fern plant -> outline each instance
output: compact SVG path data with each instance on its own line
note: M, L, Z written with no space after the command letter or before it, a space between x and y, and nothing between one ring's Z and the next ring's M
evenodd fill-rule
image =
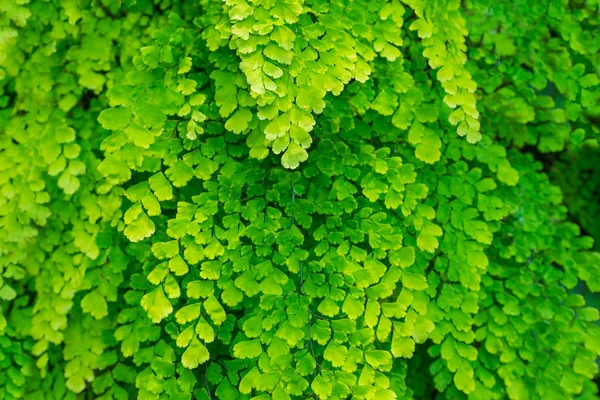
M549 179L542 155L560 153L581 160L577 172L586 170L586 149L598 146L599 51L599 1L317 0L4 0L0 9L0 398L6 399L399 399L595 399L600 347L599 312L593 294L600 290L600 254L594 251L592 237L582 235L578 223L596 237L588 219L572 220L569 212L580 213L569 163L555 163Z

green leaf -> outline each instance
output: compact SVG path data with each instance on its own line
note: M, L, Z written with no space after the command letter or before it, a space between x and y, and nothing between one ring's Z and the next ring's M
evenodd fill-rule
M252 367L242 378L239 385L239 389L241 393L245 394L249 394L252 390L255 385L255 381L261 376L259 369L256 367Z
M311 374L315 371L316 365L315 361L309 352L305 352L303 356L298 359L296 363L296 371L302 376L306 376Z
M208 281L192 281L187 284L187 296L193 299L206 298L213 294L214 290L214 282Z
M179 83L177 87L177 91L183 95L188 96L194 93L196 89L197 83L197 82L191 79L180 79Z
M398 106L397 95L387 90L383 90L375 99L371 105L372 108L381 114L385 116L389 116L393 114L396 110Z
M173 309L171 302L165 296L162 286L159 286L150 292L144 295L141 300L141 305L148 314L149 318L155 323L158 323L172 313Z
M148 148L152 144L154 143L154 135L148 130L138 125L133 121L125 130L125 134L126 134L130 142L137 146L144 148Z
M197 319L200 315L201 307L201 303L195 303L183 307L176 312L175 316L177 323L182 325L186 323Z
M210 295L204 303L204 308L206 312L210 315L212 321L218 326L219 326L225 321L226 317L225 311L218 301L214 296Z
M392 360L391 354L386 351L382 350L369 350L365 352L365 356L366 362L374 368L377 369L387 368L387 366L391 364Z
M224 400L230 399L234 399L238 398L238 394L239 394L238 390L234 387L228 379L223 379L217 388L215 393L218 398Z
M224 254L224 248L220 242L216 237L213 237L209 244L206 247L204 251L204 255L208 258L210 259L214 259Z
M362 302L353 298L352 296L348 295L345 300L342 307L342 311L347 314L349 318L354 320L363 315L364 310L364 306Z
M142 125L147 128L162 128L166 120L166 116L163 111L159 108L144 101L141 101L135 105L134 109L134 113L139 119Z
M120 105L125 106L129 106L130 104L133 93L133 87L128 85L118 84L112 86L107 92L107 96L110 100L111 106L118 106Z
M194 170L189 166L185 163L181 161L176 161L170 168L165 171L166 176L175 187L182 187L186 185L194 176Z
M145 46L140 49L144 63L151 68L155 68L158 66L160 50L160 46Z
M379 303L371 299L368 299L364 316L365 322L370 328L374 328L377 324L379 317L381 308Z
M151 219L142 211L135 220L134 220L125 228L124 233L131 242L137 242L149 237L155 232L155 226Z
M243 323L242 328L245 334L250 338L257 337L261 335L263 331L262 324L262 318L259 316L255 316L248 319Z
M114 108L110 108L105 110L100 113L98 120L104 129L117 131L125 129L129 123L131 116L131 112L128 108L120 107L116 107Z
M2 299L8 301L13 300L17 295L16 291L9 285L8 284L4 284L0 289L0 299Z
M473 376L473 370L469 368L470 369L459 369L456 373L454 377L454 382L457 388L463 392L468 394L472 392L475 388L475 382Z
M274 29L269 38L274 41L281 47L286 50L290 50L294 47L294 43L295 35L292 30L290 30L286 25L282 25L275 28Z
M171 258L175 256L179 253L179 243L176 239L171 241L163 242L157 242L152 245L152 252L157 259L161 260L167 258Z
M239 342L233 346L233 351L234 357L239 358L237 359L255 358L262 354L263 349L259 340L251 340Z
M415 342L413 339L400 336L395 330L394 332L391 344L391 350L394 357L412 358L415 348Z
M297 345L305 336L304 332L300 329L295 327L287 321L280 326L275 335L285 341L288 345L292 347Z
M234 133L239 134L245 132L248 127L248 123L252 120L252 114L249 109L244 108L240 108L229 118L225 124L225 129Z
M172 258L171 259L168 264L169 268L176 276L180 276L184 275L189 271L189 267L188 266L182 258L178 255L177 255Z
M312 381L311 387L315 394L321 399L327 399L332 393L332 385L329 380L325 378L321 373Z
M180 288L178 283L171 274L167 274L163 287L165 292L170 299L175 299L179 297L180 295Z
M92 314L93 318L100 319L108 315L108 310L106 301L104 296L96 289L89 292L85 295L81 301L81 306L83 311ZM0 289L0 297L5 298L3 297Z
M409 289L422 290L427 289L428 285L425 276L419 274L413 273L407 271L403 271L402 276L402 284Z
M0 333L4 333L5 329L7 325L7 323L6 319L3 314L0 314Z
M321 313L329 317L333 317L337 315L339 311L339 307L330 297L326 297L319 305L317 309Z
M289 65L292 63L293 57L293 53L284 49L279 47L273 43L269 43L265 48L263 52L265 56L269 57L269 58L282 64Z
M200 319L195 328L196 334L206 343L210 343L214 341L215 337L215 333L213 328L204 318L200 318Z
M176 345L179 347L187 347L191 341L194 336L194 331L193 326L189 326L181 332L177 337L176 341Z
M341 345L337 344L332 341L327 346L323 354L324 359L330 361L334 367L340 367L344 365L348 354L347 348Z
M325 107L325 103L322 99L324 94L320 89L314 86L301 86L298 91L298 94L296 98L296 104L301 108L307 111L311 111L318 114L322 113Z
M172 186L163 174L159 172L148 179L148 182L150 187L159 201L169 200L173 198Z
M286 136L286 134L290 128L290 117L289 113L284 113L276 118L267 125L264 132L267 140L274 141L278 138Z
M399 250L395 251L389 253L389 258L392 265L399 266L403 268L406 268L414 264L415 258L415 251L413 246L407 246L409 247L404 247Z
M433 253L438 246L439 245L437 239L430 232L422 231L419 235L417 239L417 244L420 249L428 252Z
M181 361L182 365L186 368L191 369L195 369L195 368L209 360L210 356L209 352L203 344L201 344L199 340L194 337L185 351L182 356Z

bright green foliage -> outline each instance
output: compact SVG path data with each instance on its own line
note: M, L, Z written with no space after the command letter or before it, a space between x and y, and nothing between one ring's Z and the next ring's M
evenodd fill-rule
M489 112L497 115L497 119L489 119L482 128L519 148L525 145L535 146L543 153L558 152L570 143L578 145L586 138L598 138L599 126L592 120L600 114L600 82L597 69L600 64L600 40L594 33L599 22L598 1L569 3L565 1L502 1L498 3L487 1L473 1L467 18L469 35L469 42L478 44L477 48L472 47L468 53L475 79L483 90L481 105L482 112Z
M562 190L565 202L574 218L589 235L595 238L600 237L600 221L597 217L600 212L600 204L597 200L600 189L600 145L594 141L587 141L580 147L576 147L567 152L563 153L561 158L557 160L552 160L553 166L551 173L551 177ZM594 249L600 250L600 242L596 241Z
M569 214L590 234L600 240L596 217L598 169L590 160L597 156L600 50L598 1L318 0L223 0L166 1L140 0L3 0L0 6L0 398L5 399L361 399L597 399L599 328L600 255Z

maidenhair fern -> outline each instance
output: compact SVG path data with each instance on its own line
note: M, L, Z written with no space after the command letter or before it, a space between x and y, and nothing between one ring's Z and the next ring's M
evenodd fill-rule
M600 289L600 255L579 227L598 239L598 225L590 215L597 200L597 166L589 164L597 151L600 85L599 1L317 0L4 0L0 6L0 398L5 399L382 399L596 399L600 332L597 293Z

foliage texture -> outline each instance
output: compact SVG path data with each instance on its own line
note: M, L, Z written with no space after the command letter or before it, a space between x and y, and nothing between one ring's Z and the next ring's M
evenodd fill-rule
M600 248L579 229L598 239L600 72L599 0L1 0L0 5L0 399L277 399L596 399L600 332L597 293L600 289Z

